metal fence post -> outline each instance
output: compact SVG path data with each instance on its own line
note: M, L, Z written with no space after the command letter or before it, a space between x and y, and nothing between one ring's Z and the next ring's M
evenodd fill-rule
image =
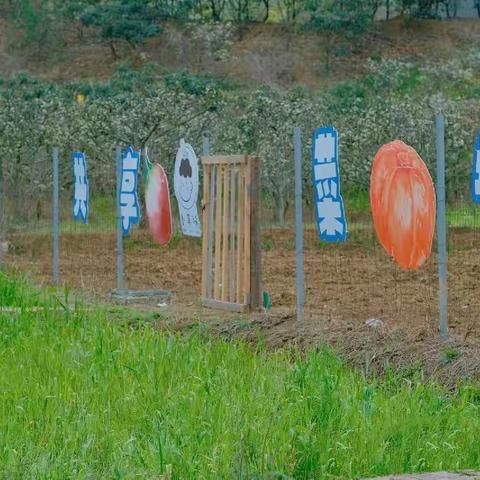
M438 250L439 272L439 323L440 333L442 337L447 338L448 334L447 301L448 290L447 285L447 260L446 237L446 205L445 182L445 122L443 114L440 113L435 115L436 131L437 174L437 187L436 191L437 197L437 234Z
M204 156L208 156L210 153L210 147L209 138L206 136L204 136L203 139L203 154Z
M296 256L296 306L297 320L302 321L304 317L305 291L304 276L303 238L302 194L302 163L301 140L301 135L300 128L295 127L293 136L294 148L295 176L295 234Z
M53 161L53 194L52 203L53 207L52 212L52 223L53 245L53 282L58 285L60 281L59 264L59 245L60 229L59 206L59 150L57 146L53 150L52 163Z
M123 240L123 233L121 209L120 201L121 199L122 166L122 153L120 147L116 147L115 153L116 161L116 170L117 190L116 194L117 214L117 249L116 253L117 261L117 291L122 292L124 289L124 263Z

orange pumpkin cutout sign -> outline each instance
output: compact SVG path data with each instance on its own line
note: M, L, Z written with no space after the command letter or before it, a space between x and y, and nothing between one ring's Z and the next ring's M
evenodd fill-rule
M374 159L371 172L370 193L370 198L373 220L378 239L385 250L403 269L416 269L423 265L426 259L430 256L435 226L436 207L435 202L435 192L432 180L426 165L415 150L401 141L396 140L381 147Z

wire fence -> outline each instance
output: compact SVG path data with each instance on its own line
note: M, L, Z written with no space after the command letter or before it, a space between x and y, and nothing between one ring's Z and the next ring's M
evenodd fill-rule
M438 244L435 238L432 254L423 267L412 271L404 271L387 255L379 244L372 222L367 192L349 190L345 196L345 207L348 224L348 237L346 243L330 244L320 242L315 221L312 184L305 178L303 184L303 244L305 279L305 315L310 319L321 321L335 329L340 322L347 329L366 322L396 324L418 330L419 334L438 330L439 309ZM59 276L61 284L105 300L117 284L117 246L115 152L111 151L111 163L101 166L102 175L94 175L90 184L88 224L72 220L72 201L74 185L71 152L59 151ZM1 176L1 251L3 264L8 268L22 273L43 284L52 284L54 271L52 152L43 151L32 160L34 174L28 179L19 172L9 172L4 161ZM173 199L174 236L167 247L159 247L151 238L146 220L143 181L138 181L138 190L142 210L141 221L124 240L124 261L125 287L129 289L164 289L172 292L178 305L199 305L202 261L201 240L180 235L176 203ZM480 248L478 207L463 198L449 198L446 213L447 227L449 323L450 329L466 335L478 327L477 313L480 308L480 289L477 285L480 272L479 258ZM294 313L296 304L295 213L292 203L282 213L283 218L279 220L278 207L267 195L263 195L261 215L262 281L274 310ZM86 151L89 171L97 170L96 159ZM291 168L285 175L294 175L293 146ZM311 160L303 154L303 165L310 165ZM167 173L173 195L172 171ZM294 198L293 187L287 198ZM202 144L193 146L202 152ZM435 182L437 173L431 172Z

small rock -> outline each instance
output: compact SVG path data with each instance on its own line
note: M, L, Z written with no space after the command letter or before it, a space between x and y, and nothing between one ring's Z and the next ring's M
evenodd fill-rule
M378 328L384 325L384 322L381 320L372 318L365 321L366 326L370 327L371 328Z

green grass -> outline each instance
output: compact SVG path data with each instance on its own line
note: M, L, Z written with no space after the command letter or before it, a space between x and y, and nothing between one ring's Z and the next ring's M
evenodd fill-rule
M446 217L448 226L453 227L468 228L475 229L479 228L480 224L479 207L472 203L467 203L462 205L451 206L447 206Z
M0 307L32 307L40 305L44 301L40 292L32 290L27 283L23 280L9 277L0 271Z
M382 382L368 382L328 352L311 352L303 357L291 351L266 352L261 345L254 350L243 344L209 339L196 332L186 338L157 331L149 321L131 323L126 312L121 321L103 308L89 313L78 304L73 311L65 310L54 298L44 294L40 303L50 308L42 312L0 313L0 461L2 478L36 479L99 478L157 478L171 465L175 479L347 478L396 472L472 468L479 467L480 387L465 387L450 396L437 386L405 381L391 374ZM0 288L9 290L17 305L30 304L33 294L23 285L1 276Z
M356 215L361 214L370 214L370 199L368 190L364 189L351 189L345 189L345 192L342 192L342 196L344 200L345 209L347 213L347 217L350 214Z

